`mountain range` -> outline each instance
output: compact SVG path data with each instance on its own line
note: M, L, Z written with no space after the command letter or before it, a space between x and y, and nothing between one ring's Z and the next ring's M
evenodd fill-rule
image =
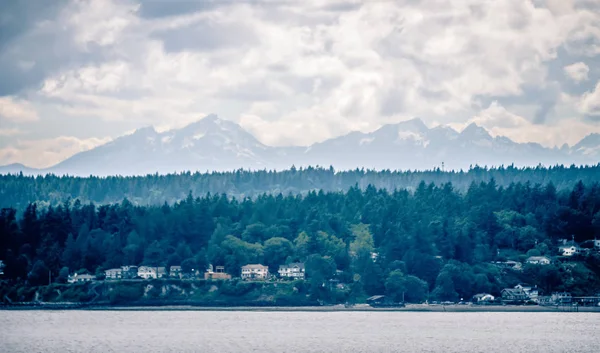
M242 169L288 169L292 166L332 166L339 170L360 168L400 170L428 170L444 166L448 170L468 169L472 165L498 166L503 165L528 166L566 164L598 164L600 160L600 134L590 134L572 147L565 144L560 148L547 148L535 143L517 143L506 137L499 136L493 137L483 128L473 123L460 132L446 126L428 127L418 118L394 124L386 125L371 133L354 132L305 147L274 147L263 144L236 123L220 119L215 115L210 115L185 127L160 133L151 127L144 128L87 151L81 152L51 167L44 169L29 168L21 164L13 164L0 167L0 174L23 172L29 175L52 173L59 175L89 176L162 174L186 171L218 171Z

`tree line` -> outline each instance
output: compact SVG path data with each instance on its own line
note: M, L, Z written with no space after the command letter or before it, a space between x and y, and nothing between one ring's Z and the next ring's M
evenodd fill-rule
M68 199L57 205L42 209L30 202L23 211L8 207L0 210L0 258L5 264L5 277L12 281L40 285L48 283L48 273L63 280L67 273L86 271L92 274L123 265L182 266L184 271L203 270L210 264L225 266L227 272L237 276L241 266L250 263L263 263L276 273L279 264L304 261L313 297L322 298L332 295L336 282L348 285L354 298L386 293L395 297L404 292L407 301L418 301L423 299L456 300L482 292L499 293L502 288L521 282L539 285L543 291L567 290L575 294L595 294L600 288L600 258L595 252L579 261L545 266L525 265L523 272L502 270L490 262L510 260L524 261L527 256L538 255L557 256L558 239L573 238L578 242L585 243L600 235L600 185L596 182L576 181L571 188L559 190L553 183L544 184L516 183L503 187L492 179L487 182L472 183L461 193L450 182L438 185L421 181L414 190L400 189L389 191L371 185L350 187L347 191L310 191L302 195L264 194L254 197L235 198L225 194L188 195L180 201L170 204L139 206L125 199L118 203L99 205ZM61 183L78 180L73 178L56 178Z
M128 177L115 176L109 177L81 177L48 175L42 176L0 175L0 207L13 207L21 211L31 202L36 202L39 207L56 206L68 198L78 199L83 203L109 204L119 202L126 198L135 205L160 205L166 202L171 204L185 198L190 190L195 195L203 195L209 192L218 194L225 193L230 196L242 199L246 197L256 197L264 193L279 194L305 194L310 191L345 191L356 185L364 190L368 185L389 190L404 189L414 191L421 181L441 185L450 182L457 191L465 192L473 182L488 181L493 178L499 186L507 187L512 183L546 184L551 182L559 190L572 188L577 181L581 179L586 185L598 180L600 173L600 165L590 166L560 166L517 168L513 166L490 168L475 166L466 171L443 171L439 169L427 171L396 171L386 170L380 171L359 169L346 171L336 171L332 168L311 167L278 171L257 171L239 170L230 172L190 173Z

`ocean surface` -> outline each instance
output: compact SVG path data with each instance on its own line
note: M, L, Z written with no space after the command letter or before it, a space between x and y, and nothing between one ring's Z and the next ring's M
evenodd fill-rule
M482 313L356 312L270 312L216 311L32 311L0 311L0 351L5 352L117 352L121 353L138 352L233 352L441 352L481 353L503 352L600 352L600 315L592 313Z

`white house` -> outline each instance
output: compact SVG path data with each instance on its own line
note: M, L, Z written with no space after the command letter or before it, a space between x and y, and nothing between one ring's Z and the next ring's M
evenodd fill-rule
M581 251L580 250L579 246L575 245L569 245L565 246L560 246L559 249L563 256L573 256L579 253Z
M492 295L487 293L481 293L474 296L473 297L473 302L476 303L480 304L493 302L495 299L496 298Z
M544 256L532 256L528 258L527 258L526 262L530 264L543 265L547 265L551 263L551 261L548 257Z
M600 240L599 240L595 238L594 241L594 247L596 248L600 248Z
M72 283L89 282L95 280L95 276L94 276L87 274L75 274L71 276L68 276L68 283Z
M305 268L304 263L292 263L288 265L280 265L278 272L280 277L284 278L301 279L305 279Z
M115 268L111 269L105 270L105 279L108 280L115 280L122 279L123 277L123 269L121 268Z
M266 279L269 275L269 271L268 267L260 264L249 264L241 267L241 279Z
M139 268L138 266L137 276L144 279L156 279L157 277L157 267L141 266Z

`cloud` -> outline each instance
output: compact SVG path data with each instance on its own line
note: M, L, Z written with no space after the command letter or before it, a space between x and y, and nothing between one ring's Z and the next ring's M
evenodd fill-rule
M557 126L581 121L595 114L596 91L587 86L597 80L593 64L600 53L600 13L594 1L488 1L470 0L447 2L438 0L406 1L313 0L305 1L269 0L220 1L80 0L57 2L51 7L21 6L3 11L14 15L8 27L0 27L0 96L29 107L42 120L64 124L91 119L122 128L112 134L116 136L135 126L155 125L162 129L178 127L202 117L207 111L240 123L265 143L306 145L355 130L372 131L380 126L418 116L428 122L463 124L475 117L489 126L524 140L560 143ZM578 87L575 97L588 90L582 98L563 99L566 87ZM573 140L576 133L583 137L586 129L578 128L565 133L565 140ZM36 134L44 141L60 137L41 129ZM553 137L546 139L536 130L549 132ZM519 124L528 135L509 124ZM74 138L89 138L84 132ZM529 110L517 110L518 106L527 106Z
M573 81L578 82L588 80L589 67L583 62L578 62L564 67L564 71L567 76Z
M0 128L0 136L13 136L18 135L22 133L19 129L13 128L4 129Z
M600 117L600 80L593 90L584 94L581 98L579 102L579 108L581 112L587 116L596 117Z
M8 147L0 150L0 165L4 165L14 163L22 163L26 165L41 168L49 167L58 163L76 153L85 151L110 141L111 139L107 137L103 138L98 138L80 139L69 136L61 136L53 139L31 140L24 140L20 141L14 146Z
M33 107L30 102L14 97L8 96L0 97L0 119L9 120L16 122L28 122L35 121L39 119L39 117L36 111Z

